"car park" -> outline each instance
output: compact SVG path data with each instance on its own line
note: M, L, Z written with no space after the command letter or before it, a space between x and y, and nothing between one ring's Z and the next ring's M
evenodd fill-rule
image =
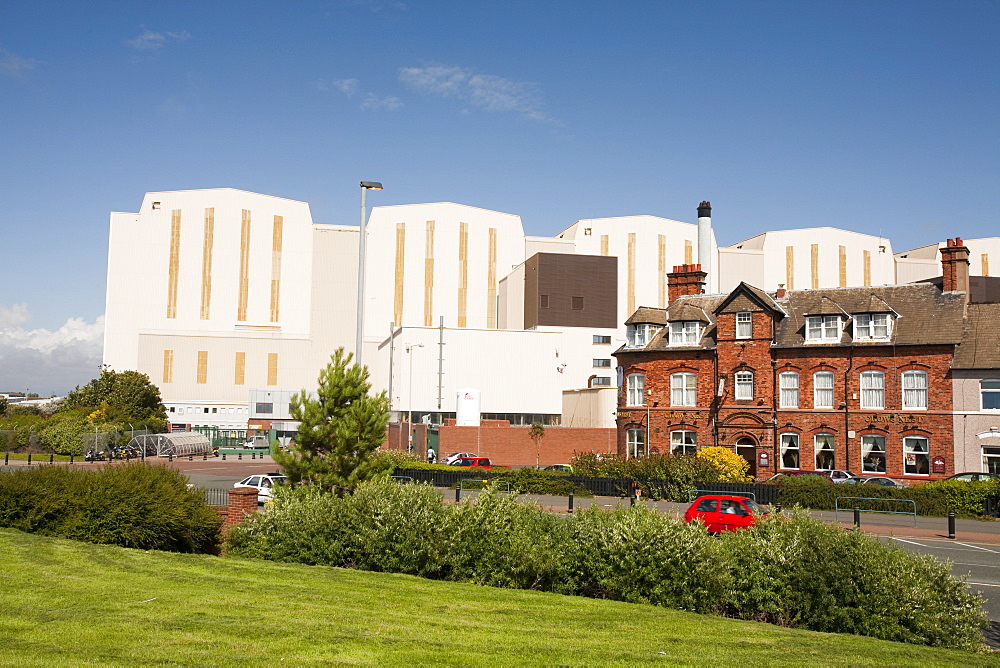
M272 497L272 491L275 486L287 483L287 477L278 472L267 474L258 474L249 476L238 482L233 485L234 488L253 488L258 490L258 504L264 504L270 501Z
M451 462L449 465L459 467L475 467L487 469L498 468L503 468L508 469L511 467L493 464L489 458L483 457L462 457Z
M963 472L948 477L943 480L950 481L975 482L979 481L1000 480L1000 475L994 473L982 472Z
M767 509L748 498L733 495L717 494L698 497L687 510L684 517L685 521L689 523L698 520L702 521L710 533L738 530L754 526L759 518L769 514Z
M450 465L452 462L462 458L469 458L476 457L476 453L466 452L459 452L455 453L452 453L441 459L440 464L446 465Z

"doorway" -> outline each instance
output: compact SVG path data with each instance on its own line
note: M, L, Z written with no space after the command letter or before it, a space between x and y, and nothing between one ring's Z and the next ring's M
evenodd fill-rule
M755 479L757 474L756 455L756 446L752 438L744 437L737 440L736 447L736 453L746 460L749 465L748 474Z

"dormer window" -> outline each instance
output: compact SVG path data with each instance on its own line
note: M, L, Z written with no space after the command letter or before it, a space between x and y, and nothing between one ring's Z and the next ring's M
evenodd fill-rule
M841 335L841 317L838 315L816 315L816 316L806 316L806 342L839 342Z
M628 347L645 347L652 337L654 325L646 323L628 325L627 330L627 343Z
M670 323L669 338L669 344L672 346L696 345L700 342L701 334L701 323L697 321L677 321Z
M854 340L887 340L890 338L891 326L891 318L890 314L884 313L878 313L874 314L859 314L854 316Z

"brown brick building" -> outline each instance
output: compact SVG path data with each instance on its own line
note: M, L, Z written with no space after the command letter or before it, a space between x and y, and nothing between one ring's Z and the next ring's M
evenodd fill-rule
M962 342L968 295L968 252L959 240L950 241L943 253L943 289L929 283L889 286L766 292L744 283L727 295L701 295L705 276L698 265L681 265L668 275L670 303L666 309L639 308L628 321L628 343L614 354L623 373L617 422L619 454L641 456L648 452L692 452L714 444L732 448L751 463L751 471L759 480L782 470L840 470L918 480L942 478L955 472L954 414L951 370L957 344Z

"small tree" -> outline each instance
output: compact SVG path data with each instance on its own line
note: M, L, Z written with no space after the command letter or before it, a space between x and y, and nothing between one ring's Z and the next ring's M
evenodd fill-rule
M318 378L318 387L315 398L303 391L292 398L290 410L292 417L301 422L291 451L284 452L272 447L272 456L292 482L310 482L343 494L352 490L361 482L383 472L386 468L370 458L372 453L383 443L389 418L388 401L385 391L371 397L368 367L352 364L353 355L338 348Z
M720 446L711 446L698 451L697 456L712 463L719 471L719 482L747 482L753 480L748 474L750 464L744 458L727 448Z
M543 425L539 423L533 423L530 428L529 436L536 446L536 469L538 469L540 465L539 463L540 459L540 442L546 433Z

